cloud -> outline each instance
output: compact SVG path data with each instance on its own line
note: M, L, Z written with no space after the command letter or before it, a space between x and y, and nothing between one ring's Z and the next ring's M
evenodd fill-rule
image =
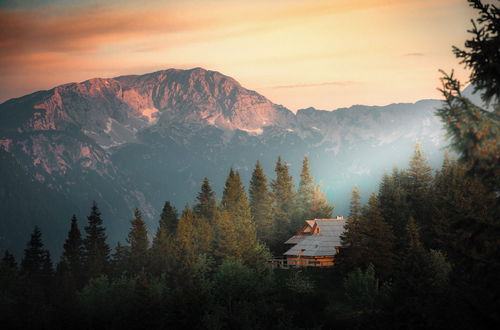
M354 85L358 84L361 82L353 81L333 81L329 82L313 83L303 84L281 85L274 86L268 87L266 88L275 89L283 89L302 88L318 87L331 86L335 86L342 87Z

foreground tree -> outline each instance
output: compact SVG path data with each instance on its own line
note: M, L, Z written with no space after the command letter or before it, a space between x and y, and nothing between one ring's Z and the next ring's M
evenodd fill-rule
M258 238L267 244L271 244L274 234L273 211L273 201L268 185L267 178L259 162L257 160L250 183L249 193L251 214L255 222Z
M251 215L250 205L239 174L231 169L226 182L221 205L231 216L238 243L237 250L238 248L237 254L239 257L244 258L250 254L250 251L253 251L257 245L257 239L255 225Z
M79 229L76 216L74 214L71 219L71 226L66 240L63 247L63 252L58 267L58 273L63 279L65 285L69 287L68 290L79 288L83 285L84 257L85 257L84 252L83 240Z
M109 260L110 250L109 246L106 242L107 238L101 217L101 214L95 201L94 201L92 206L90 215L87 217L88 221L88 225L84 228L87 235L84 241L85 253L85 263L87 275L90 279L98 276L104 274L107 269Z
M146 226L144 221L142 218L142 213L137 207L134 212L134 219L131 220L131 228L126 241L130 244L130 271L134 274L138 274L148 263L148 245L149 245Z
M151 264L153 272L156 275L171 271L175 264L175 234L179 220L176 209L167 201L164 206L159 222L159 225L154 237L151 250L152 263Z
M500 318L497 313L499 285L498 278L500 274L500 219L498 215L500 211L500 107L499 103L500 91L500 8L491 4L484 4L479 0L469 0L469 4L478 11L479 17L475 19L471 31L472 37L465 42L465 49L454 48L454 53L471 72L470 82L489 108L485 109L475 104L461 94L461 83L451 74L444 74L441 91L445 100L445 105L436 112L441 118L447 130L453 148L459 155L459 161L465 166L468 176L478 178L493 195L496 200L489 208L489 216L485 219L475 216L469 216L458 221L454 226L457 239L455 252L459 255L461 272L459 272L462 283L460 297L467 302L468 309L474 309L479 320L488 327L494 327L500 325ZM473 317L470 322L471 327L476 321Z
M46 252L43 248L44 245L42 239L40 230L36 225L27 244L27 247L24 251L24 256L21 263L21 271L26 277L31 278L35 280L40 280L43 276L43 269L45 262Z
M214 191L213 191L208 179L204 178L201 188L200 192L198 194L197 199L197 203L194 207L194 213L199 217L203 217L207 219L212 224L216 209L216 196Z

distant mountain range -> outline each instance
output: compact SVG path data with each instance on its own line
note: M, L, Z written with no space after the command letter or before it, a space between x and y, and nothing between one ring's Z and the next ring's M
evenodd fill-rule
M107 79L96 78L80 83L70 83L7 101L0 106L0 249L8 248L20 253L34 225L40 225L47 246L57 253L61 249L73 212L79 217L80 225L84 225L92 200L96 200L102 212L111 242L124 239L135 207L142 208L150 228L155 229L163 201L170 200L181 210L185 202L193 202L204 176L210 179L219 196L230 167L238 169L247 184L256 160L261 160L268 176L272 179L275 160L280 155L290 164L292 173L297 179L303 156L310 158L313 173L336 207L335 214L347 214L349 194L356 182L365 196L376 189L381 175L395 166L406 166L416 140L421 141L432 164L439 167L445 143L441 121L433 114L441 102L437 100L424 100L411 104L393 104L386 106L357 106L329 111L310 108L293 112L242 86L234 79L217 72L197 68L189 70L166 70L143 75L124 76Z

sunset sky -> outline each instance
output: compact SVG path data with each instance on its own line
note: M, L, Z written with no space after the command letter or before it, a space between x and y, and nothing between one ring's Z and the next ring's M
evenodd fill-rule
M474 14L465 0L263 0L241 1L237 0L119 1L50 1L0 0L0 102L42 89L48 89L60 84L98 77L110 77L127 74L140 74L170 68L185 68L200 67L221 72L238 80L243 86L257 91L273 101L294 110L311 106L322 109L333 109L357 104L380 105L397 102L412 102L426 98L439 98L439 69L450 70L454 68L464 82L468 76L451 52L451 45L462 46L468 36L466 31Z

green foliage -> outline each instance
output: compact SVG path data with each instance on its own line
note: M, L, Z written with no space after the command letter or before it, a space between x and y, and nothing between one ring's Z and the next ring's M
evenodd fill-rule
M87 235L84 240L86 269L87 275L90 278L96 277L104 274L108 266L110 250L109 246L106 242L107 238L100 212L95 201L94 201L92 206L90 215L87 217L88 221L88 224L85 229Z
M178 213L175 207L171 205L170 201L165 201L160 217L159 226L158 230L156 234L156 238L160 234L167 232L174 234L177 228L179 219L178 218Z
M273 220L273 202L271 194L268 187L267 178L259 162L257 162L251 178L249 192L251 213L256 225L257 237L268 245L272 243L275 230Z
M148 250L148 245L149 245L146 226L141 214L140 210L136 208L134 214L134 219L131 220L131 228L126 241L130 244L130 268L131 272L136 274L148 264L148 259L149 255Z
M254 250L257 244L257 240L255 224L251 216L250 205L238 172L234 172L231 168L224 190L221 204L224 210L228 212L231 218L234 230L236 243L236 255L244 259L250 252Z
M211 223L215 215L216 207L216 196L210 185L208 178L204 178L201 188L201 190L198 194L197 199L198 203L194 207L194 213L199 217L203 217L207 219Z
M63 248L64 248L58 267L59 276L63 277L62 281L67 285L71 287L78 288L83 285L84 257L84 250L83 241L78 225L76 216L74 214L71 219L71 224L69 232Z
M461 63L465 64L466 68L471 69L470 81L474 83L475 92L481 91L483 100L488 103L494 99L497 101L500 94L500 54L498 46L500 43L500 9L493 4L484 4L479 0L468 0L470 6L479 11L479 17L472 21L473 28L469 32L474 36L465 42L466 51L454 46L453 51L457 58L461 58Z
M343 282L344 294L345 299L351 311L355 313L370 313L381 307L383 301L388 299L391 291L391 287L389 283L385 283L380 287L379 281L376 277L374 264L369 264L364 272L359 267L349 273Z
M175 267L176 261L176 252L175 237L174 235L177 228L178 220L177 212L174 207L173 208L168 201L166 201L159 221L159 225L154 237L151 252L151 259L152 263L151 267L154 274L158 276L166 272L171 272L172 268Z
M21 263L21 271L23 275L27 277L32 279L37 282L43 282L44 278L47 274L48 268L51 264L50 257L47 250L43 249L44 244L43 243L41 235L41 232L36 225L31 235L31 239L27 242L27 247L24 251L24 256Z

